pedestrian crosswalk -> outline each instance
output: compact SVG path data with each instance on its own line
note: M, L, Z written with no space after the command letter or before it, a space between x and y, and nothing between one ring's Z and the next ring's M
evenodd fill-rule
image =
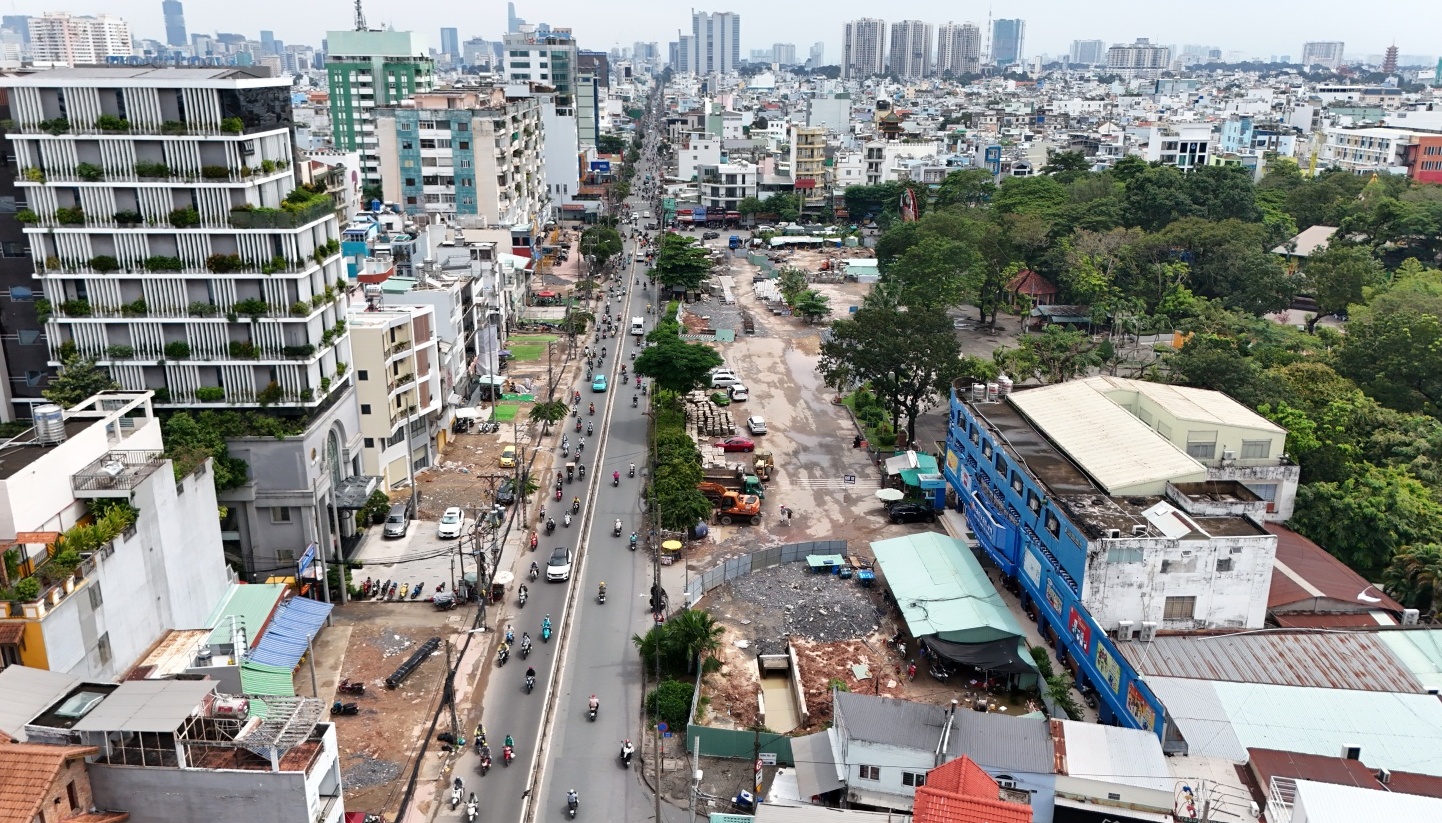
M781 488L790 487L804 489L826 489L871 491L880 487L879 481L874 478L856 476L855 482L848 482L843 478L839 477L817 478L801 478L778 481L767 485Z

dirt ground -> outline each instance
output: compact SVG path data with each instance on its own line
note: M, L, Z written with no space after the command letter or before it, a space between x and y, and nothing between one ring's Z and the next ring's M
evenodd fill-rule
M474 616L470 609L442 612L401 603L367 603L334 612L334 626L320 632L315 652L318 672L325 671L320 684L320 696L359 704L359 715L334 717L348 809L394 816L416 756L440 700L445 674L445 648L423 662L397 690L388 690L383 682L431 636L448 637L469 625ZM366 683L365 695L335 695L335 684L341 678ZM298 694L311 694L308 667L302 665L296 676Z

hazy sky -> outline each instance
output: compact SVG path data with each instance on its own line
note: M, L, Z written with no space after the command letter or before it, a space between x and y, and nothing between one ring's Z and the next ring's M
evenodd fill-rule
M1376 54L1395 41L1403 54L1435 54L1437 32L1442 29L1442 4L1425 2L1403 4L1386 1L1376 15L1356 14L1356 7L1331 0L1301 5L1234 1L1182 5L1129 0L1092 3L1064 0L991 5L992 16L1026 19L1025 55L1064 53L1075 38L1129 43L1140 36L1167 45L1202 44L1264 57L1284 54L1299 58L1305 40L1344 40L1348 56ZM690 31L690 9L740 13L742 56L777 42L794 43L803 60L811 43L825 41L827 63L838 63L844 21L877 13L878 3L858 0L832 0L823 4L746 0L698 6L654 0L525 0L517 3L517 14L526 20L573 28L582 48L605 50L643 40L664 44L676 38L678 28ZM267 28L288 43L319 44L325 30L351 28L354 4L348 0L183 0L189 32L229 31L253 36ZM476 35L496 39L505 27L506 5L504 1L462 2L368 0L367 24L421 32L431 47L438 47L440 26L458 27L462 40ZM55 0L44 2L0 1L7 14L36 14L55 9L80 14L112 13L127 19L137 37L163 39L161 0ZM918 19L936 24L952 21L985 24L989 7L980 3L955 4L929 0L895 0L884 4L886 20Z

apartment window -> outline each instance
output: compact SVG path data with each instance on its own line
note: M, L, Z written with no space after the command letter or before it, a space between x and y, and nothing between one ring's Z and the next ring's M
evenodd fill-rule
M1001 451L997 451L995 455L994 465L998 473L1004 478L1006 475L1006 460L1005 456Z
M861 765L859 768L859 778L869 780L880 780L880 768L875 766L867 765Z
M370 437L366 437L364 440L364 448L373 448L375 443L374 438Z
M412 187L416 186L416 178L410 177L405 178L404 185L408 187Z
M458 132L469 132L469 124L464 122L458 122L453 124L452 125L452 130Z
M1233 561L1230 557L1226 558L1218 559L1216 563L1216 572L1221 573L1231 572L1233 569Z
M1027 506L1034 514L1040 512L1041 506L1040 500L1037 494L1033 491L1028 490L1027 495Z
M1060 525L1059 520L1053 512L1047 511L1044 517L1043 522L1044 528L1054 537L1059 537L1060 533Z
M420 149L433 149L438 147L436 145L437 141L433 139L422 139L420 142Z
M357 370L357 379L360 381L368 381L368 370Z
M99 661L102 665L110 662L112 656L112 652L108 631L100 636L96 648Z
M1187 436L1187 445L1186 450L1188 455L1201 460L1215 459L1217 431L1188 431Z
M21 345L37 345L41 339L41 332L37 329L20 329L17 333L18 340Z
M1014 492L1021 494L1024 487L1022 478L1019 473L1013 472L1011 475L1011 486Z
M982 454L985 459L990 460L994 453L994 450L989 440L982 443Z
M1248 485L1248 488L1256 494L1261 499L1265 501L1274 503L1276 500L1278 484L1273 483L1271 484L1262 484Z
M371 408L370 404L361 404L360 410L363 415L367 415L371 414Z
M35 387L40 385L44 378L45 372L37 370L28 370L25 374L26 385L30 387Z
M902 778L903 785L913 787L920 787L924 785L926 777L925 773L912 772L902 771Z
M0 243L0 257L10 258L29 257L29 246L23 241L5 241Z
M292 521L291 509L288 507L272 507L270 510L271 518L271 522L276 524L289 523Z
M469 150L470 146L469 141L465 140L457 140L457 148L461 150Z
M414 141L408 140L402 140L401 143L401 150L414 150Z
M12 286L9 291L9 296L12 301L30 301L34 299L34 292L30 287L20 286Z
M1264 459L1269 458L1271 441L1267 440L1259 441L1244 441L1242 443L1240 457L1243 459Z
M67 783L66 789L66 793L69 806L72 811L80 809L80 804L75 781L72 780Z
M1176 596L1165 598L1163 620L1194 620L1196 601L1196 596Z
M283 565L289 565L295 562L295 558L294 551L290 549L276 549L276 560Z

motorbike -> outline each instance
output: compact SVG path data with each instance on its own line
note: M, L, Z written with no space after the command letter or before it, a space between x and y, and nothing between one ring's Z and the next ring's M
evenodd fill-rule
M347 694L360 695L364 695L366 687L364 683L360 681L351 681L347 679L343 679L338 686L338 690Z
M528 574L530 580L532 581L536 580L539 575L539 568L534 562Z
M384 598L390 584L389 580L384 581L386 582L380 584L374 591L374 599L379 600Z
M568 445L563 443L560 450L563 458L565 457L569 457L570 450Z
M629 465L628 473L628 477L634 478L636 470L635 464L633 463Z
M571 512L574 515L578 515L580 510L580 503L578 499L573 501Z
M503 765L508 767L510 762L514 759L514 753L511 746L505 746L502 751L503 759Z
M634 753L634 748L629 740L625 740L621 749L620 758L624 767L629 768L630 763Z
M548 536L554 533L556 527L555 525L555 521L552 519L546 522L545 531Z
M337 700L331 705L330 712L331 716L348 715L358 715L359 711L358 703L352 702L344 702Z
M582 431L582 426L581 422L578 418L577 420L575 429L576 433Z
M615 472L617 473L613 473L613 487L619 487L619 472Z
M424 589L424 582L418 582L412 587L409 599L412 600L417 600Z
M545 622L542 627L541 634L543 642L548 642L552 633L552 628L550 622Z
M371 578L367 577L361 586L361 596L364 597L368 596L371 590L372 584Z
M555 500L559 501L563 498L562 490L558 487L555 491Z
M589 415L594 416L595 414L595 406L592 402L589 406Z
M450 799L450 806L453 811L458 808L463 798L463 781L457 776L453 781L453 787Z
M568 816L573 819L575 818L578 808L578 798L573 795L569 795L567 801Z
M525 692L529 695L532 691L535 684L535 676L527 676L525 679Z
M475 794L472 792L467 802L466 809L467 823L474 823L477 815L477 800Z
M509 657L509 648L503 643L498 650L497 655L497 666L503 666L507 661Z
M588 720L594 722L598 712L598 704L590 704L588 707Z
M534 552L538 546L538 535L533 531L532 531L529 538L529 549Z
M638 545L638 535L633 532L630 536L629 543L629 547L631 551L635 551Z
M593 436L594 432L594 428L591 423L587 423L586 430L586 434L589 438L589 436Z
M1084 684L1078 687L1088 707L1095 709L1098 707L1098 700L1096 692L1088 684Z
M483 754L480 759L479 766L480 773L484 777L493 763L489 754Z
M617 537L621 536L623 529L622 521L618 518L613 525L613 537Z
M637 395L633 395L633 403L632 401L633 408L637 408L639 403L639 398Z
M528 639L522 643L520 650L521 659L526 659L529 655L532 649L532 646Z
M518 607L523 609L528 599L528 590L524 587L522 587L518 595Z
M568 528L571 523L572 519L571 513L567 513L563 515L563 525Z
M401 586L399 594L399 600L406 600L409 592L410 585L411 584L407 583Z

